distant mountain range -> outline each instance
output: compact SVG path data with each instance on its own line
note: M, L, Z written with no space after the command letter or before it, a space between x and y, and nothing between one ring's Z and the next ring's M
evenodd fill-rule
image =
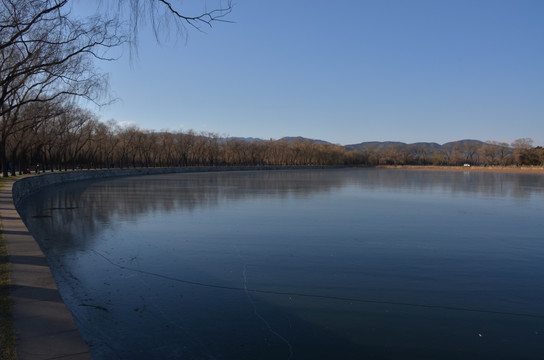
M449 149L459 147L459 148L464 147L468 145L474 145L478 147L485 143L479 140L465 139L461 140L442 144L431 142L404 143L402 142L364 142L357 144L347 145L344 147L348 150L361 150L361 151L373 149L378 150L383 150L394 147L396 148L401 147L411 147L415 146L422 147L432 150Z
M377 141L361 142L361 143L345 145L346 150L358 150L362 151L369 150L385 150L389 148L396 148L411 147L415 146L424 147L431 150L448 149L459 147L465 147L468 145L482 146L484 142L479 140L467 139L466 139L440 144L433 142L424 142L410 143L387 141L381 142ZM281 141L285 141L290 144L299 141L307 141L311 143L331 144L333 143L318 139L312 139L298 136L296 137L284 137L278 140ZM257 138L231 137L226 139L232 139L251 142L256 141L265 141L265 140Z
M323 140L315 139L304 138L304 137L299 136L297 137L284 137L280 139L289 143L291 143L301 141L308 141L312 143L330 144L332 143Z

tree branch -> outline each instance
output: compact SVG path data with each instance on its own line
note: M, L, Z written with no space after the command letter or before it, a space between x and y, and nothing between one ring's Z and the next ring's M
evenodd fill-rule
M231 13L232 9L232 4L230 0L227 6L223 8L216 9L208 12L205 12L197 16L193 17L187 16L182 14L172 6L171 2L164 0L157 0L166 6L170 12L180 19L184 21L196 29L200 30L199 24L203 24L207 25L212 28L212 22L230 22L230 21L222 19L226 16Z

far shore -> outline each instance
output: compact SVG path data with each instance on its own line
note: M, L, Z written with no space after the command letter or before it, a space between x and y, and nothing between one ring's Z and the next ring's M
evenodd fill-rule
M377 168L405 169L406 170L418 170L441 171L483 172L492 172L513 173L544 174L544 167L514 167L492 166L433 166L431 165L427 166L407 165L384 165Z

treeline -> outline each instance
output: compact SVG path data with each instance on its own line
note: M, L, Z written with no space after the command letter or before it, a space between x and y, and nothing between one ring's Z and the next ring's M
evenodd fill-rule
M177 132L166 131L156 132L145 130L135 127L122 127L112 121L106 123L102 122L91 112L74 106L53 107L49 104L33 104L21 112L16 128L12 128L6 142L4 174L9 171L12 175L36 169L38 165L41 170L58 170L143 167L221 166L238 165L254 166L273 165L321 165L360 164L363 158L359 152L348 152L340 145L302 141L289 142L284 140L256 141L249 142L242 139L222 138L213 133Z
M534 148L530 139L520 139L511 145L494 142L483 143L475 142L458 143L450 146L437 148L423 144L367 147L359 149L348 149L344 146L302 139L258 140L251 141L234 138L223 138L213 133L177 132L166 131L156 132L133 127L122 127L112 121L103 123L91 112L72 105L58 105L34 103L23 108L5 140L5 151L2 155L3 173L14 175L37 170L60 170L147 167L222 166L298 166L353 165L373 166L384 165L462 165L467 163L473 165L544 165L544 148L538 147Z
M515 140L512 144L494 141L483 142L471 140L460 141L438 146L429 143L411 144L401 144L385 146L375 145L366 146L359 149L365 158L364 163L371 166L386 165L423 165L446 166L459 166L467 164L473 166L544 166L544 148L531 146L533 141L529 137Z

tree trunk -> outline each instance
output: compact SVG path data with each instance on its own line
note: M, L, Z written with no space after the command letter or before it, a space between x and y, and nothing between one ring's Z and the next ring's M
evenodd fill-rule
M8 161L6 155L6 143L5 139L1 139L0 142L0 162L2 169L2 173L4 177L8 177L9 176L8 169Z

